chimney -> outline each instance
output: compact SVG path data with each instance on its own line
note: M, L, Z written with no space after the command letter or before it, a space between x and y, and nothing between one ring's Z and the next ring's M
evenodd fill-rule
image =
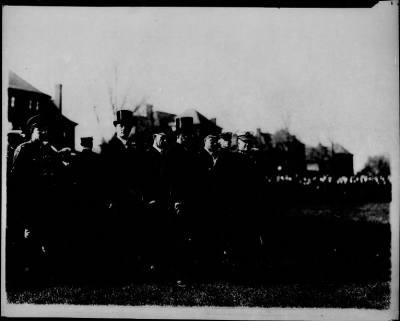
M58 108L61 114L62 112L62 84L56 84L55 89L55 93L54 100L55 104Z
M146 116L149 120L150 119L153 117L153 105L149 104L147 104L146 107Z
M154 125L153 108L153 105L150 104L146 104L146 117L148 120L152 128Z
M210 118L210 120L215 126L217 122L216 119L216 118Z

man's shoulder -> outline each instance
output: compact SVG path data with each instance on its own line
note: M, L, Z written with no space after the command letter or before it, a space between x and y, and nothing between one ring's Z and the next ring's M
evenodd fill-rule
M103 143L103 145L112 145L120 143L120 140L116 137L118 136L114 135L112 137Z
M83 150L77 153L77 159L95 159L99 157L99 154L91 150Z
M114 148L121 146L122 144L116 136L114 135L108 140L102 143L100 147L102 152L104 151L108 151L106 150Z
M145 150L145 154L150 157L156 157L160 155L160 152L157 150L152 146L150 147Z
M207 160L212 159L212 158L211 154L206 151L205 149L202 149L197 152L198 157L202 160Z
M32 141L26 141L17 146L15 150L15 154L18 154L22 152L27 152L33 150L35 146Z
M24 142L17 146L17 150L18 148L20 149L24 149L29 148L33 146L33 142L31 141L27 141L25 142Z
M184 153L184 151L182 147L178 144L173 145L169 150L168 153L170 156L177 156L175 157L179 156Z

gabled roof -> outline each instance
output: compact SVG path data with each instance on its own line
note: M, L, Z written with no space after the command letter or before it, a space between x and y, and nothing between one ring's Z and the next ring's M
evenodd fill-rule
M156 114L161 118L168 118L170 117L173 118L177 116L174 114L162 111L157 111L153 112Z
M188 109L178 116L177 117L177 118L184 117L192 117L193 119L193 124L196 125L203 125L214 126L218 128L222 128L220 127L211 121L195 109Z
M353 155L341 145L336 143L334 143L330 146L325 146L321 144L317 146L313 147L314 146L306 146L306 159L309 160L321 159L325 158L326 159L332 157L333 154L346 154Z
M332 148L333 152L339 154L339 153L344 154L352 154L347 150L341 145L336 143L335 143L332 146Z
M22 90L39 94L44 95L50 97L50 96L42 92L36 88L28 82L19 76L14 72L10 70L9 73L9 88L13 88L15 89Z

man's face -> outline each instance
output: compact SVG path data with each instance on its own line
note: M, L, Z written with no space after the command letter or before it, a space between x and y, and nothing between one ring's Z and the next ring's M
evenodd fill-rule
M250 143L248 141L244 141L240 139L238 141L238 147L239 151L244 152L249 152L251 147Z
M229 149L231 145L231 141L229 140L227 140L222 138L219 140L219 144L222 149Z
M155 144L158 148L163 149L165 148L167 143L167 139L165 135L157 135L155 138Z
M179 134L177 142L183 145L186 146L192 145L191 144L192 138L191 134L185 133L181 133L182 134Z
M209 152L213 152L217 151L218 145L217 147L217 142L216 138L212 137L207 137L205 140L205 149L209 151Z
M133 126L129 124L125 123L119 123L117 124L116 125L116 131L117 137L124 139L128 139Z
M45 141L47 140L48 132L47 128L41 127L34 127L32 131L31 139L34 141Z

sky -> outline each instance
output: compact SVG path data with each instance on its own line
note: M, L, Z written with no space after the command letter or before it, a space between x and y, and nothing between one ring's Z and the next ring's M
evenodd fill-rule
M232 8L134 8L4 7L3 12L3 78L7 70L12 70L43 92L53 95L57 83L63 83L63 113L78 124L76 131L78 143L80 136L94 136L96 143L103 136L109 137L113 130L109 88L112 87L119 102L127 95L127 107L132 108L141 102L153 103L154 109L179 114L190 108L194 108L209 118L216 117L218 125L227 131L260 130L272 133L285 126L307 145L339 143L354 154L354 166L356 171L362 168L369 156L381 154L397 157L399 134L398 2L388 2L366 9Z

